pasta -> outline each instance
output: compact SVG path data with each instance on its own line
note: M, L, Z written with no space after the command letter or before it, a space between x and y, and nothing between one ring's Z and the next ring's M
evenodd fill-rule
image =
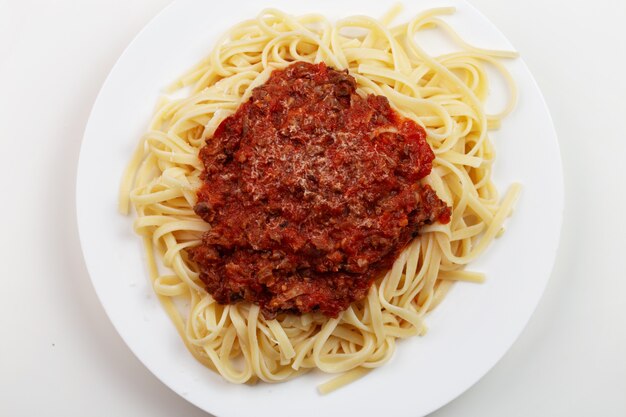
M366 374L370 369L383 365L393 355L397 340L426 333L425 316L442 301L455 281L482 282L483 274L464 270L464 266L480 256L503 231L503 224L520 192L520 186L514 183L501 200L490 176L496 152L487 134L515 107L516 87L500 60L517 56L513 52L484 50L466 44L439 16L455 12L452 8L431 9L398 26L389 25L400 10L396 7L379 20L358 15L332 23L320 15L291 16L274 9L263 10L256 18L238 24L222 37L210 55L172 85L168 92L184 98L163 98L125 173L120 189L120 211L126 214L132 204L137 214L133 229L143 237L153 288L190 352L199 361L232 383L281 382L313 369L340 375L320 387L320 392L327 393ZM452 209L451 223L427 225L396 260L392 268L371 287L366 298L353 304L335 319L313 312L299 316L283 314L272 320L265 319L256 305L241 303L225 306L216 303L200 281L197 267L189 259L185 250L199 244L202 234L211 227L193 212L203 167L197 153L219 124L250 96L253 89L265 82L273 69L282 68L295 61L321 62L338 69L347 69L357 81L359 94L385 95L395 110L426 128L429 143L434 152L433 170L425 180ZM485 65L494 66L507 80L510 90L510 101L499 114L485 114L484 105L489 91ZM415 40L416 32L433 27L439 27L461 46L460 52L430 57Z

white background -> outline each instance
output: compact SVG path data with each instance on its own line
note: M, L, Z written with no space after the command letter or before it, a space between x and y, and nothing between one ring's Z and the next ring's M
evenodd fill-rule
M0 1L0 331L0 416L206 416L155 379L123 344L99 305L82 261L75 222L74 191L76 164L84 127L99 88L120 53L138 31L167 4L169 0L33 1ZM494 22L520 52L536 78L548 102L559 137L565 173L565 215L560 247L552 278L533 318L515 345L486 377L456 400L432 415L438 417L465 416L626 416L626 212L624 161L626 148L626 2L622 0L546 0L506 1L472 0L473 4Z

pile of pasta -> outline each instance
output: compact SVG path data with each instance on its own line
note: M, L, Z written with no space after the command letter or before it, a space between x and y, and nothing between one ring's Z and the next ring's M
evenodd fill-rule
M475 48L462 40L440 16L455 12L450 8L426 10L402 25L390 25L401 10L395 8L379 19L361 16L348 17L334 23L317 14L293 16L269 8L253 19L235 25L220 40L209 55L168 90L185 98L163 98L124 175L120 191L120 210L127 214L131 205L137 211L133 229L143 237L153 288L190 352L202 363L233 383L284 381L313 369L339 375L319 387L322 393L336 389L390 360L398 340L426 333L425 315L439 304L455 281L482 282L484 275L466 270L464 266L479 257L503 230L502 226L519 194L520 186L513 183L501 200L491 178L495 152L488 135L513 108L516 101L516 86L500 60L516 57L516 53ZM198 269L189 259L185 250L199 244L203 233L211 228L193 212L203 167L197 153L221 122L249 98L253 89L266 81L272 70L284 67L295 61L322 62L337 69L347 69L358 83L358 93L384 95L394 109L424 127L435 156L432 173L424 179L453 210L450 224L429 224L403 251L390 270L375 282L365 299L350 306L335 319L316 313L280 316L270 321L261 316L258 305L243 303L224 305L216 303L200 281ZM510 100L501 113L491 115L484 112L489 88L486 66L497 69L508 83ZM437 28L456 42L460 51L439 56L429 56L415 38L420 30Z

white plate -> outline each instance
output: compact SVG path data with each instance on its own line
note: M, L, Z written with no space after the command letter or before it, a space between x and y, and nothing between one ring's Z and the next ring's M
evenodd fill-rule
M131 220L116 213L118 187L123 169L147 125L159 94L167 84L208 53L219 34L233 24L256 15L266 4L293 13L318 12L332 18L356 14L379 16L393 3L376 0L323 1L309 0L254 0L206 1L177 1L153 19L125 50L108 77L94 105L83 140L78 171L77 188L78 223L84 256L94 287L113 324L132 351L166 385L197 406L220 417L249 416L337 416L353 415L422 416L442 406L476 383L503 355L526 325L549 279L559 238L563 203L562 173L557 140L547 107L533 78L521 58L507 64L521 91L517 109L492 136L498 153L494 178L502 191L513 181L522 182L524 190L513 217L507 222L507 231L471 269L487 272L488 280L484 285L458 284L427 321L430 329L425 337L401 341L391 362L362 379L330 395L320 397L315 386L329 377L316 372L279 385L260 383L255 386L232 385L194 361L156 299L149 284L140 239L132 233ZM484 47L513 49L501 33L483 16L463 1L407 1L404 17L434 6L457 6L457 14L446 18L467 40ZM493 88L495 104L503 99L497 83Z

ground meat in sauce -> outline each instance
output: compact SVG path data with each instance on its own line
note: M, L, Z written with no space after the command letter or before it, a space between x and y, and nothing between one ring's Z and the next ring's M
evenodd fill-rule
M208 139L199 156L205 166L195 212L213 227L203 235L202 244L188 251L200 268L200 278L217 302L227 304L245 301L258 304L267 319L282 313L298 314L316 311L334 318L351 303L364 298L374 280L390 267L397 256L424 224L450 221L450 210L428 185L420 185L419 180L429 174L434 155L425 139L425 131L418 125L393 111L385 97L373 95L362 97L356 94L356 80L345 71L338 71L321 64L297 62L282 70L275 70L266 83L254 89L251 98L220 124L212 138Z

